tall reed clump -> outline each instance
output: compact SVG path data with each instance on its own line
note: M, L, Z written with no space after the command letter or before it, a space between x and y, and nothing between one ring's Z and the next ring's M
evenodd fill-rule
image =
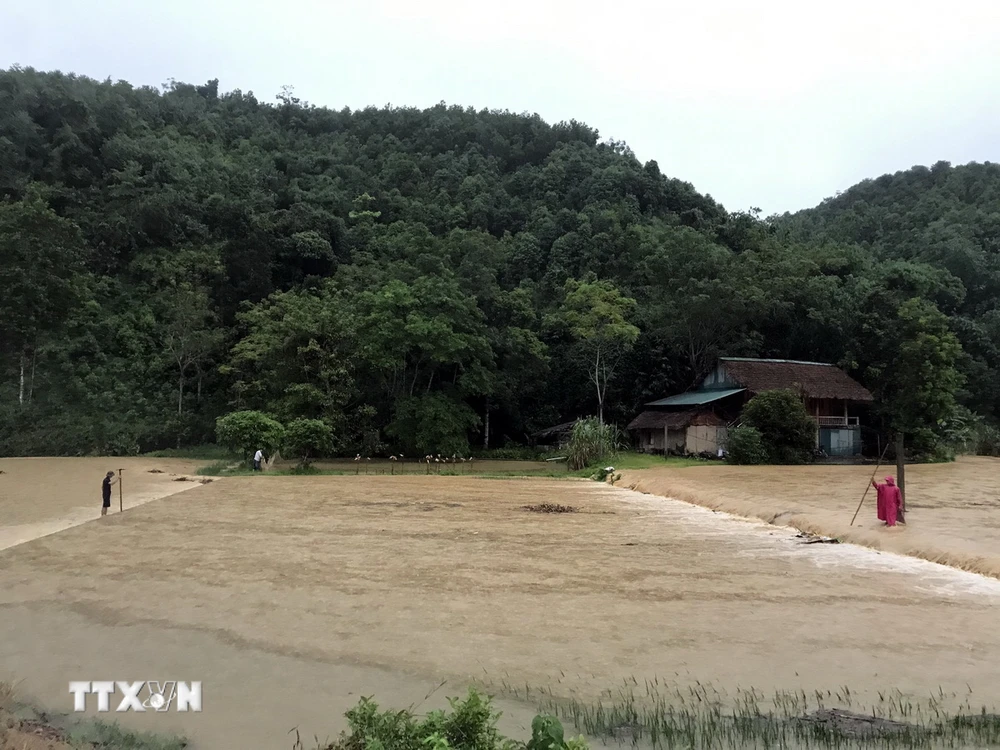
M725 694L702 682L687 688L669 688L657 680L640 683L632 678L617 692L594 704L561 700L551 696L540 701L540 708L564 719L591 738L624 741L640 747L694 750L742 750L746 748L846 748L975 748L1000 746L1000 715L972 705L969 696L946 695L941 691L923 700L909 698L898 691L881 692L875 705L860 705L847 685L836 691L777 692L770 696L756 689L740 689L735 696ZM514 696L527 700L532 697L513 689ZM944 705L958 706L949 712ZM537 691L536 701L545 691Z
M879 691L877 700L863 701L847 685L831 691L777 691L771 694L753 688L736 690L735 696L708 683L681 686L655 678L641 681L629 676L618 690L609 690L595 703L557 697L551 689L514 685L503 679L497 686L500 695L535 704L540 710L559 717L594 741L655 750L744 750L748 748L794 748L880 750L927 748L983 748L1000 746L1000 714L971 702L972 694L945 693L940 687L925 699L911 698L897 690Z
M621 431L614 425L603 423L595 418L580 419L574 424L567 447L567 459L570 470L579 471L600 462L604 462L613 458L623 449L624 441Z

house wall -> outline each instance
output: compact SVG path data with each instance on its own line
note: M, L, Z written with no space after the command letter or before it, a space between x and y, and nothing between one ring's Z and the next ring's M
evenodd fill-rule
M715 454L720 446L724 442L727 432L727 428L714 426L700 425L692 425L687 428L685 436L685 452L690 453L698 453L707 452Z
M662 453L664 450L664 431L661 429L642 429L637 431L639 438L639 450L646 453Z
M686 430L682 428L683 429L665 430L666 446L667 451L684 452L686 441Z
M860 428L824 428L819 429L819 446L828 456L851 456L860 455L862 446Z

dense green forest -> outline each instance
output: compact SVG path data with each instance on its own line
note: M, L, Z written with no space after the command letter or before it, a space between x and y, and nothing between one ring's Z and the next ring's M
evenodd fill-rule
M319 418L333 427L337 452L451 452L527 441L533 430L587 414L623 423L644 401L693 386L720 354L795 358L839 362L877 394L876 425L906 430L928 451L977 421L1000 413L1000 166L924 167L862 184L808 212L765 219L756 211L733 213L579 121L549 125L537 116L446 106L335 111L307 105L286 88L269 102L240 91L220 93L217 81L152 88L16 68L0 73L0 448L3 454L125 453L212 441L216 417L236 409L258 408L282 419Z

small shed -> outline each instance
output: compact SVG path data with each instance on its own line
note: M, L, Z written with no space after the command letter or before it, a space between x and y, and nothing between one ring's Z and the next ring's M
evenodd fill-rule
M537 446L548 446L553 448L562 447L568 442L576 421L571 421L556 425L537 431L531 435L533 443Z
M647 410L638 415L628 426L628 430L637 436L639 450L646 453L716 453L719 447L723 443L726 430L725 421L709 409L694 408L682 411Z

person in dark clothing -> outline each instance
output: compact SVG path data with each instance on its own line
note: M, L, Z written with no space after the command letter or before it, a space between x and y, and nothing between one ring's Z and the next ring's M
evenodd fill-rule
M103 506L102 504L101 516L105 516L107 513L111 503L111 487L118 481L113 471L109 471L106 475L103 481L102 486Z

